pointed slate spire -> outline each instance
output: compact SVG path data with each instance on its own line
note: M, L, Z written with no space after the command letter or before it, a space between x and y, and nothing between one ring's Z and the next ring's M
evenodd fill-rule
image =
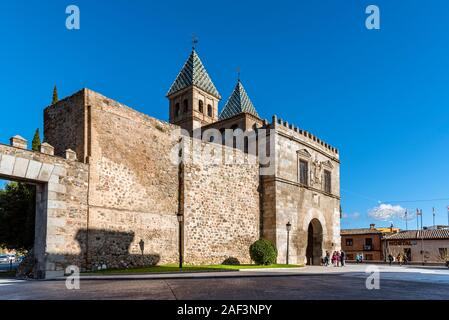
M259 118L259 116L254 106L246 92L239 78L237 84L231 95L221 113L220 112L219 121L224 119L229 118L240 113L245 112L249 113Z
M218 99L222 99L218 91L214 85L199 57L194 48L193 47L192 52L183 67L172 85L168 91L167 96L169 96L181 90L193 85L218 98Z

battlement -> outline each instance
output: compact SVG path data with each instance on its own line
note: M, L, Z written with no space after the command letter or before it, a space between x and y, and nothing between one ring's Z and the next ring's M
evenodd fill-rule
M279 118L275 115L273 115L272 119L272 123L269 125L275 128L281 126L282 128L287 130L300 135L308 139L311 143L320 145L322 147L337 155L339 154L338 149L323 141L313 134L294 125L295 124L290 124L286 121L281 118Z
M78 161L76 152L70 149L66 149L64 157L55 156L54 151L54 147L46 142L41 144L38 151L28 149L28 141L20 135L16 135L11 137L9 146L16 149L21 149L29 152L36 153L63 159L70 161ZM0 145L7 146L9 145L0 143Z

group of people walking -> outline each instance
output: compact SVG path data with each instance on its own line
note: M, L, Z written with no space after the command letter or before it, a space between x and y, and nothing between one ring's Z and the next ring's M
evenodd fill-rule
M400 266L402 265L406 265L409 261L408 256L405 254L403 254L399 253L395 258L391 253L388 255L388 259L389 265L392 265L393 262L397 262Z
M328 266L331 264L335 267L345 266L346 255L344 251L342 250L339 251L334 251L331 256L329 251L326 251L326 254L323 259L323 264L324 266Z
M322 259L322 266L328 266L332 265L335 267L340 267L345 266L346 256L345 252L342 250L338 251L334 251L331 256L330 251L326 251L326 255ZM409 257L405 254L399 253L396 257L389 253L388 258L389 266L396 262L400 265L406 265L409 261ZM363 263L363 255L364 254L360 253L355 255L355 260L357 264Z

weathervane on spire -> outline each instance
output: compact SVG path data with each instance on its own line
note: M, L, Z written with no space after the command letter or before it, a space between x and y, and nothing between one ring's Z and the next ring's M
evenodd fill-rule
M195 46L198 42L198 39L195 34L192 34L192 49L195 50Z

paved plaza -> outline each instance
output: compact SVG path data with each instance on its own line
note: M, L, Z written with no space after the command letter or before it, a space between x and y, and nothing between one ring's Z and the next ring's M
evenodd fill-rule
M93 277L85 276L80 280L80 290L67 290L64 279L45 281L23 281L11 279L0 279L0 299L85 299L89 300L106 299L188 299L228 299L232 300L245 299L267 300L286 299L378 299L449 299L449 269L442 267L418 267L378 266L380 273L380 290L367 290L365 283L369 274L365 273L367 265L350 265L343 268L325 267L309 267L292 270L229 272L220 273L214 272L190 274L110 276Z

